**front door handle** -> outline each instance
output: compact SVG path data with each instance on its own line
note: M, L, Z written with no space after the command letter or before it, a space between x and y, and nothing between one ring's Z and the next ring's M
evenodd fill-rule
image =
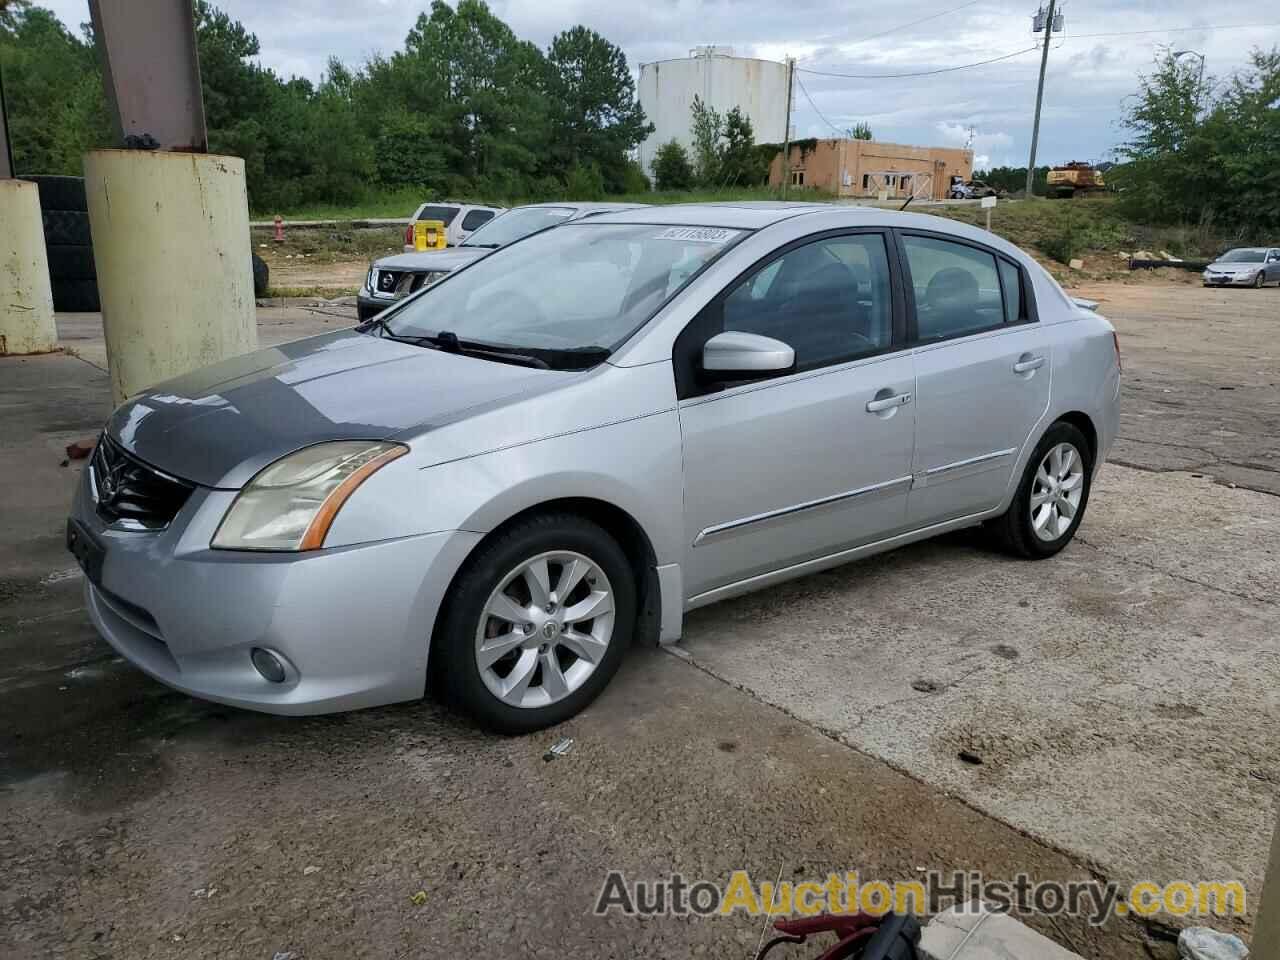
M910 403L912 399L912 393L906 392L876 399L866 402L866 411L872 413L882 412L889 409Z
M1020 374L1027 373L1038 369L1044 365L1046 359L1042 356L1033 356L1021 359L1013 365L1013 372Z

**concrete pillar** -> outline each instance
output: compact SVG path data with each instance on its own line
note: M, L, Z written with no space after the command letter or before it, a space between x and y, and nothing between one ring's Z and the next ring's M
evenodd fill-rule
M117 403L160 381L258 348L244 164L241 159L221 156L130 150L101 150L88 153L83 164L113 398Z
M0 179L0 272L0 356L48 352L56 349L57 339L38 188L34 183L10 179Z

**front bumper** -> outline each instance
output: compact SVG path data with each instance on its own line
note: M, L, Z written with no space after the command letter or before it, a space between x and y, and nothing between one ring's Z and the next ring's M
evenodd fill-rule
M1215 274L1203 273L1202 278L1204 286L1252 286L1256 281L1256 274Z
M365 322L384 310L396 304L398 300L381 297L375 297L370 294L367 288L362 288L357 295L357 312L358 318L361 323Z
M158 681L203 699L271 713L299 715L340 711L417 698L424 692L429 643L436 614L454 574L480 536L454 530L300 554L210 550L208 542L236 492L198 488L167 529L154 532L125 531L105 523L95 512L85 473L77 492L71 516L103 549L97 583L86 580L86 602L93 625L120 654ZM249 657L254 648L268 649L287 665L284 682L272 683L258 673Z

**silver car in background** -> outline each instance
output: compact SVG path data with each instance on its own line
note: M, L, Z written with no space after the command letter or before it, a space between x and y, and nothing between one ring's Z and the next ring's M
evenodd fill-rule
M1280 248L1237 248L1228 251L1206 267L1202 276L1204 286L1248 286L1258 288L1273 282L1280 284Z
M494 218L458 245L444 250L415 251L381 258L372 263L364 283L357 296L358 319L363 322L395 303L501 247L539 231L567 221L621 210L634 209L641 205L609 202L565 202L526 205L514 208Z
M95 626L119 652L160 681L197 696L272 713L311 714L419 698L430 677L447 696L491 729L523 732L565 720L602 691L634 637L666 643L680 638L685 611L958 528L983 524L1018 557L1048 558L1068 544L1084 516L1093 480L1117 432L1121 362L1111 324L1073 302L1032 258L988 232L932 216L820 205L756 203L641 208L564 224L507 246L353 330L334 332L246 355L157 386L115 410L76 495L67 541L86 571L88 607Z

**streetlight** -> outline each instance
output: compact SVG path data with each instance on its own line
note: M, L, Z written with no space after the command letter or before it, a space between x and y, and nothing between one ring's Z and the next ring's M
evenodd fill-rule
M1204 54L1187 48L1186 50L1174 51L1171 55L1174 61L1184 56L1193 56L1198 58L1200 62L1199 72L1196 90L1196 108L1199 109L1203 85L1206 58Z

